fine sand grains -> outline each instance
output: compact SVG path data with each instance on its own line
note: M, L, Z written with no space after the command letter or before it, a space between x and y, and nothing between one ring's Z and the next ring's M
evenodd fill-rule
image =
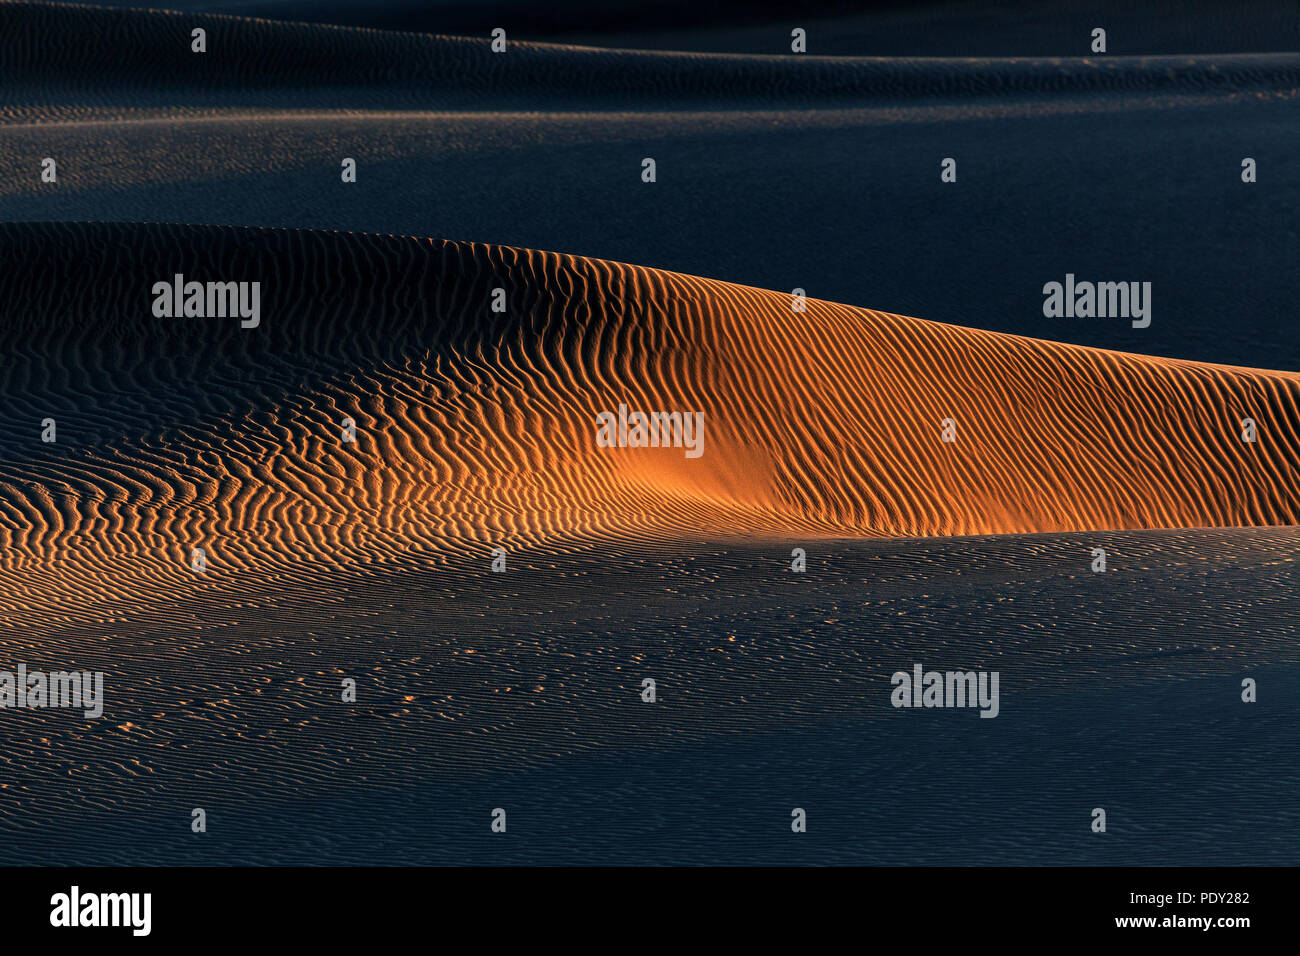
M1300 513L1300 376L1123 354L991 333L813 300L799 313L788 295L617 263L506 247L354 234L152 225L34 224L0 226L0 339L15 359L4 394L3 461L0 465L0 605L14 621L78 619L199 590L282 587L340 573L364 574L449 553L559 549L580 540L659 542L694 538L924 536L1295 524ZM152 285L181 271L199 281L261 281L262 324L249 330L235 318L158 318L150 310ZM598 447L597 414L623 405L644 411L684 410L703 414L704 455L688 459L679 448ZM57 442L40 442L44 419L58 421ZM505 289L505 313L490 309L496 288ZM193 548L204 549L205 571L193 571ZM1256 441L1243 441L1244 419L1255 422ZM355 442L343 441L345 419L355 422Z

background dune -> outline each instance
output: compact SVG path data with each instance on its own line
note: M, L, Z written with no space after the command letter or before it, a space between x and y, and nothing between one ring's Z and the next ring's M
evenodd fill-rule
M79 86L87 95L80 106L109 106L127 101L132 108L183 103L228 106L291 103L305 92L335 93L334 105L416 102L441 106L546 102L556 108L580 102L583 107L635 107L646 96L670 96L677 105L716 106L721 97L729 107L754 102L822 106L877 97L1050 93L1058 97L1072 92L1197 91L1294 87L1297 73L1296 51L1232 53L1206 58L1177 53L1088 57L1085 45L1072 56L973 57L789 55L788 29L772 55L614 49L515 40L502 55L491 51L489 34L464 36L361 29L167 10L132 10L11 0L0 5L4 58L0 65L8 97L19 101ZM198 26L208 31L208 52L192 53L191 31Z
M234 0L177 0L147 5L138 0L105 0L105 7L161 6L170 9L429 33L483 36L502 25L518 38L613 47L745 53L782 53L794 25L808 29L812 52L829 55L882 56L951 56L1080 55L1080 43L1098 24L1106 27L1121 54L1236 52L1297 49L1293 41L1300 32L1300 11L1287 0L1260 0L1228 6L1214 0L1155 0L1136 4L1125 0L976 0L806 0L795 9L780 0L718 0L706 5L683 0L657 0L641 7L613 8L596 0L581 0L540 8L526 0Z
M1286 317L1300 296L1296 229L1300 185L1286 172L1295 149L1300 55L1289 53L974 59L682 55L520 43L494 56L482 38L437 37L199 15L0 3L0 220L159 221L342 230L440 237L559 251L785 291L967 326L1124 351L1260 367L1300 368L1300 345ZM1083 278L1152 281L1154 320L1146 330L1113 321L1043 317L1041 287L1069 272ZM212 29L209 54L190 54L187 31L200 22ZM58 159L58 184L40 182L41 160ZM957 159L958 182L940 183L940 160ZM341 158L357 159L357 183L340 182ZM1241 183L1241 161L1257 159L1259 183ZM657 183L641 182L641 160L657 159Z

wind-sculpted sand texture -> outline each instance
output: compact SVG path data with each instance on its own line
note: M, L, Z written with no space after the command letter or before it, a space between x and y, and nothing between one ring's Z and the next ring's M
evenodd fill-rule
M0 221L156 221L357 231L451 238L571 253L779 290L801 287L813 296L961 325L1103 348L1250 366L1300 368L1300 348L1285 318L1300 292L1294 225L1300 190L1285 169L1295 150L1300 53L1135 56L959 58L686 55L515 43L502 56L491 53L487 35L455 38L185 14L0 3ZM1069 272L1088 278L1151 280L1155 301L1151 325L1043 316L1041 288ZM200 23L211 32L208 52L191 54L188 31ZM1259 161L1259 184L1240 182L1240 163L1247 154ZM959 160L959 181L939 182L942 158ZM344 156L357 160L356 183L339 181ZM646 156L659 163L655 184L640 179ZM58 161L57 183L40 177L46 156Z
M800 287L817 297L979 328L1134 352L1250 366L1300 368L1300 349L1285 317L1300 293L1293 226L1300 190L1285 169L1294 150L1300 54L1103 55L938 58L684 55L513 42L505 55L492 54L487 36L446 37L187 14L33 4L0 4L0 221L157 221L358 231L453 238L609 259L776 290ZM1069 272L1088 278L1151 280L1155 303L1151 325L1043 316L1041 288ZM211 35L207 53L190 53L189 30L202 23ZM1239 165L1247 154L1259 162L1260 183L1242 184ZM958 158L959 182L939 182L939 161ZM356 183L340 182L342 158L356 158ZM39 176L45 157L58 159L57 184ZM659 163L656 183L640 179L645 156ZM1204 248L1186 255L1188 236Z
M1295 863L1294 844L1275 835L1300 823L1300 787L1292 706L1300 685L1296 528L854 541L598 543L561 554L517 553L507 574L491 574L481 554L271 584L243 578L237 590L179 595L166 608L124 607L112 623L4 629L3 660L104 670L109 699L102 719L48 710L6 710L0 751L0 863L33 863L30 843L40 837L46 863L806 863ZM889 674L914 662L1001 672L1001 716L983 721L972 710L911 712L891 708ZM1103 842L1072 822L1098 792L1118 824ZM808 842L788 839L786 797L818 809ZM497 841L482 823L485 805L510 807L511 839ZM1245 672L1269 690L1253 708L1239 704L1236 687ZM199 838L186 827L191 807L207 807L211 828ZM1106 575L1088 570L1088 549L1102 543L1111 555ZM789 573L791 545L809 548L808 572ZM357 703L339 703L340 678L359 681ZM660 702L641 703L640 680L657 678Z
M1247 11L1215 0L1157 0L1135 4L1090 0L1057 0L1049 5L1031 0L963 0L954 4L843 3L838 0L805 0L798 7L798 21L811 26L811 49L821 54L947 56L1069 55L1100 17L1123 42L1124 50L1139 53L1172 53L1284 50L1300 32L1300 11L1287 0L1252 0ZM787 5L724 0L703 4L689 0L656 0L648 17L635 7L613 8L600 0L574 0L542 7L528 0L385 0L381 3L352 0L170 0L168 10L191 9L249 17L465 36L485 36L493 26L507 22L519 38L610 47L740 53L779 53L792 21ZM140 0L100 0L104 6L137 7Z
M1079 59L1040 57L974 59L967 57L799 57L635 51L515 41L510 56L494 55L485 39L370 30L200 14L21 2L0 4L0 104L8 106L66 100L76 89L80 106L213 105L301 104L306 95L332 106L421 103L426 106L515 101L537 104L543 94L552 108L569 103L635 106L649 94L704 107L762 102L809 106L858 102L865 98L998 96L1230 91L1243 88L1293 89L1300 78L1300 62L1293 53L1227 54L1206 59L1174 55ZM211 52L196 58L190 51L190 30L203 26L211 38Z
M419 863L1295 864L1300 785L1294 702L1300 698L1300 338L1294 332L1300 12L1283 0L1230 9L1198 0L1146 9L1093 0L1000 4L800 6L809 53L790 50L793 7L766 7L742 24L732 4L655 3L653 12L600 3L235 0L200 4L254 17L0 1L0 670L103 675L102 710L30 698L0 707L0 863L355 864ZM258 283L256 322L234 314L158 315L155 284ZM603 447L597 420L620 410L701 416L683 447ZM1088 316L1048 309L1045 284L1069 277L1143 288L1143 305ZM993 699L898 702L891 677L922 669L999 680ZM509 808L509 834L488 829L493 807ZM1109 30L1109 52L1089 50L1096 23ZM489 30L509 28L508 51L492 53Z
M815 300L796 313L788 295L626 265L536 251L405 237L161 225L34 224L0 226L0 336L8 355L0 491L0 602L9 621L29 627L116 617L123 607L166 605L199 592L236 593L439 562L448 554L561 550L583 541L956 535L1295 524L1300 510L1300 375L1126 355L965 329ZM239 318L155 318L151 288L178 272L188 280L261 281L261 325L242 329ZM596 414L619 409L703 413L701 457L679 448L598 448ZM42 420L57 420L57 443L40 442ZM507 313L490 311L493 288L506 289ZM192 548L205 548L208 571L189 566ZM356 420L356 443L342 442L343 418ZM1242 419L1257 422L1258 441L1242 441ZM941 442L942 420L953 419L957 441Z

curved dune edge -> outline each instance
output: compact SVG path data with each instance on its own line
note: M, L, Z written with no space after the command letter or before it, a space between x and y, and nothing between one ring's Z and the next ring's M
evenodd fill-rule
M1108 352L963 328L816 300L792 313L789 295L607 261L481 244L343 233L146 224L0 225L0 343L14 359L6 368L0 492L0 612L11 625L65 623L208 594L255 596L347 574L381 574L473 554L476 568L492 546L547 552L601 541L611 552L690 539L980 535L1087 530L1294 525L1300 512L1300 375ZM262 281L262 325L243 330L235 318L156 319L151 310L153 283L181 271L187 278ZM597 448L595 415L625 403L631 410L704 412L703 455L690 460L681 448ZM208 571L190 570L191 547L206 549ZM1258 442L1240 441L1241 418L1258 423ZM58 442L39 441L44 418L58 421ZM507 290L507 314L488 308L495 287ZM342 418L356 420L357 442L340 441ZM956 420L957 442L939 440L943 418Z
M721 94L731 107L744 102L859 103L863 97L1001 97L1112 93L1205 93L1292 91L1300 84L1300 56L1294 53L1016 58L902 58L719 54L625 50L511 41L508 54L493 54L487 37L456 37L163 10L141 10L33 2L0 2L0 107L65 101L73 95L78 106L95 106L129 90L132 106L184 101L225 106L265 99L300 104L305 94L320 96L331 106L384 103L431 104L505 98L553 108L567 98L586 107L614 103L634 109L643 102L716 105ZM209 51L197 56L190 50L192 28L207 30Z

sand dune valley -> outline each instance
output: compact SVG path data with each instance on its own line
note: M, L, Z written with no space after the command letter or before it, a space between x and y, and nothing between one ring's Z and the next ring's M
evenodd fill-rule
M1189 3L1167 28L1106 3L915 6L814 4L807 12L595 14L582 3L541 20L519 4L299 4L271 1L167 10L0 1L0 835L5 864L1292 864L1300 862L1299 696L1300 334L1296 333L1300 13L1269 2L1226 22L1214 4ZM97 705L67 699L66 673L102 678ZM1111 25L1105 53L1088 49L1097 18Z

